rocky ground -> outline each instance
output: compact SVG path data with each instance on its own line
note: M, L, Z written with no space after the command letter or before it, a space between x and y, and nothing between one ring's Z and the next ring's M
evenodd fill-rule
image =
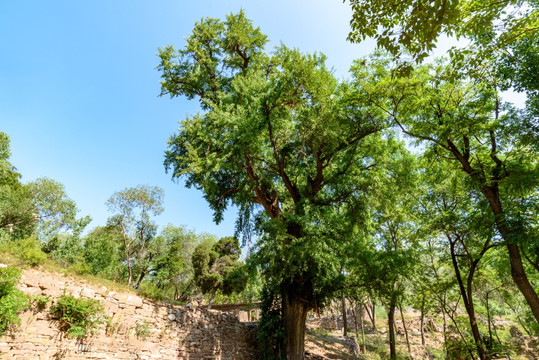
M306 347L307 359L313 360L336 359L350 360L355 359L378 359L383 360L389 358L389 352L385 319L378 319L376 332L370 327L366 326L365 339L365 352L361 346L361 333L350 332L350 335L357 338L359 345L359 354L355 356L351 339L345 339L342 335L342 322L330 317L325 318L313 319L308 323L308 333L306 339ZM410 309L405 315L411 349L411 354L408 350L401 319L397 321L397 350L401 358L418 359L443 359L443 336L442 327L432 320L425 334L426 346L421 345L420 324L419 315ZM525 360L539 360L539 337L532 337L524 335L507 321L501 319L496 322L500 331L509 331L510 335L509 346L512 351L510 356L500 354L499 359ZM449 334L450 339L457 339L456 334ZM339 329L334 329L336 324Z

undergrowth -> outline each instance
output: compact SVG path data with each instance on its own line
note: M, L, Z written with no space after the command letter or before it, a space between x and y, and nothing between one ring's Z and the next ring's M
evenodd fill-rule
M60 330L65 331L69 337L78 338L83 338L90 334L93 334L99 325L104 323L106 318L103 314L104 307L96 300L80 298L76 298L71 294L67 294L64 290L64 293L51 308L50 311L58 320Z
M18 314L29 307L29 299L23 292L16 288L16 287L21 275L19 270L13 267L4 267L0 269L0 336L13 327L21 323Z

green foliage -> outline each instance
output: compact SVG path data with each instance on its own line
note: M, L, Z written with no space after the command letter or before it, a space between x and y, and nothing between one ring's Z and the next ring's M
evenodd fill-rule
M29 302L28 297L16 288L21 275L19 270L13 267L7 267L3 268L0 268L0 337L8 330L11 329L14 325L18 325L20 321L18 314L24 310L29 306Z
M156 257L152 267L151 280L151 284L142 284L141 288L146 292L154 295L151 297L166 298L185 301L191 290L191 286L193 275L193 269L191 263L191 258L196 244L204 238L204 235L200 236L179 226L169 225L162 230L161 236L164 242L164 248L160 255Z
M121 321L114 321L114 316L110 317L107 317L105 321L106 323L106 334L109 335L113 335L118 333L123 329L124 323Z
M107 207L116 214L109 219L109 225L115 226L121 229L123 250L123 258L127 265L128 277L127 281L130 286L135 275L139 277L136 286L140 286L141 282L150 271L150 263L156 255L155 250L151 243L155 235L157 228L155 224L151 221L150 214L157 215L162 214L163 208L163 190L159 187L143 185L125 189L115 193L107 200ZM135 265L137 268L135 274L134 271Z
M358 42L371 37L377 41L377 45L398 58L405 54L411 54L413 59L421 61L434 49L441 35L472 39L475 46L481 49L486 56L505 48L515 40L531 32L536 32L539 15L536 0L505 0L501 1L489 0L438 1L430 2L419 0L392 0L388 1L378 0L349 0L353 13L350 23L352 28L348 38L352 41Z
M8 161L11 155L10 148L9 136L0 130L0 229L8 231L13 238L17 239L30 236L34 230L36 225L36 220L33 214L35 210L29 189L20 182L21 175L17 172L15 167Z
M368 337L366 341L365 347L367 351L375 356L373 359L389 359L389 354L386 343L382 337Z
M461 360L459 359L467 360L471 360L472 357L469 350L474 348L473 339L465 340L458 338L454 337L449 339L444 345L446 353L446 359L451 360Z
M275 284L271 287L269 283L266 283L261 295L261 316L259 323L257 334L257 338L259 342L259 346L260 360L282 360L286 358L285 344L286 334L283 318L281 299L278 288Z
M197 246L193 252L192 261L194 272L194 279L197 285L204 294L209 293L212 295L211 303L216 292L219 291L226 295L241 292L246 286L248 274L243 263L238 261L241 251L238 240L234 237L226 237L221 239L211 246L206 243L202 243Z
M525 92L527 95L527 109L526 126L524 132L529 134L527 141L533 146L539 144L537 119L539 115L539 32L532 32L521 38L509 44L509 49L501 54L497 62L497 72L500 79L504 81L502 86L505 89L511 86L518 92Z
M38 226L37 231L39 239L44 243L48 243L61 229L67 230L76 226L76 215L77 211L75 202L68 197L65 192L64 185L52 179L46 178L40 178L27 184L35 208L38 221Z
M23 261L24 264L32 266L37 266L43 264L47 258L47 256L41 249L41 244L37 238L33 237L30 237L25 239L14 242L15 252L18 258Z
M109 279L119 280L123 269L122 256L120 250L122 242L122 237L121 228L110 225L105 227L97 227L84 238L84 248L83 255L85 263L90 267L90 273Z
M50 297L37 294L39 295L36 295L32 296L30 300L32 304L38 311L42 311L46 308L47 304L51 301Z
M67 332L69 337L79 338L83 338L94 332L100 324L104 323L106 319L103 313L104 307L97 300L80 298L75 298L72 294L67 294L64 289L64 293L51 307L50 312L58 319L60 330Z
M141 320L143 321L137 321L135 331L137 338L144 340L148 338L151 333L151 323L145 320Z

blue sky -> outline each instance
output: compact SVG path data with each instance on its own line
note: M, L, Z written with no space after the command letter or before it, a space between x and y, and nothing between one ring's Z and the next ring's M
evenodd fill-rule
M162 165L167 138L177 129L179 120L198 111L197 103L178 98L160 97L159 73L154 69L158 63L157 48L170 44L181 47L196 21L205 16L222 18L227 14L244 9L248 17L268 35L273 47L281 42L306 52L320 51L326 54L337 75L344 78L353 60L369 53L373 48L372 42L361 45L346 43L350 13L349 6L340 0L248 1L97 0L0 1L0 129L11 136L12 162L22 174L24 183L39 177L50 177L64 184L68 195L77 203L81 215L89 215L94 219L90 227L104 224L110 215L104 203L116 191L141 184L155 185L165 189L165 212L154 220L161 226L170 223L224 237L234 232L235 211L228 211L223 222L219 225L212 223L212 214L199 191L172 182Z

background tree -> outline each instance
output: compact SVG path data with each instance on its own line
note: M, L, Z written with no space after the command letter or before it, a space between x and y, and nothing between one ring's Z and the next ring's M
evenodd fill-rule
M192 257L192 261L194 272L194 279L196 284L204 294L210 294L208 309L210 309L217 290L221 292L225 295L241 292L245 287L247 282L247 276L243 263L238 260L241 253L239 242L235 237L225 237L216 242L211 247L206 243L199 244L194 250Z
M6 133L0 132L0 228L15 238L22 238L31 235L35 229L36 223L31 195L28 188L20 182L20 175L9 161L11 155L9 137Z
M49 178L39 178L27 184L36 210L36 215L38 222L38 227L37 231L39 239L46 245L50 240L62 230L68 230L75 226L77 221L76 216L77 210L75 202L66 195L63 184ZM89 223L89 221L84 222Z
M84 237L84 250L83 254L85 262L88 264L91 273L108 279L119 281L123 279L124 267L123 261L124 257L121 249L123 241L123 236L120 227L109 225L104 227L99 226L92 230L89 234Z
M417 186L417 171L415 158L404 149L404 145L400 143L400 147L395 147L391 161L385 163L384 174L378 178L378 186L376 195L372 200L372 245L357 256L356 270L360 275L360 281L381 299L386 307L388 318L388 329L391 360L397 358L395 330L395 310L404 303L405 289L408 285L405 280L410 277L413 271L413 260L419 245L415 235L417 226L413 217L413 194Z
M192 288L193 276L193 268L191 262L191 258L196 245L201 239L194 233L185 229L181 226L168 225L162 231L160 235L163 239L165 243L165 249L161 256L155 259L154 265L151 275L151 282L158 290L163 295L167 296L176 301L185 300Z
M120 228L122 233L124 258L126 262L128 271L128 277L127 284L131 285L133 277L133 262L143 260L147 254L147 248L156 231L156 227L152 222L150 218L150 214L159 215L163 210L162 206L163 198L163 190L159 188L145 185L140 185L136 187L130 188L115 193L108 199L107 203L109 210L117 213L110 221L117 224ZM141 270L139 277L143 274Z
M431 222L433 228L438 230L438 234L433 232L432 236L442 236L447 242L446 252L449 253L454 274L469 321L469 326L474 339L476 351L480 359L490 359L493 355L488 350L478 324L477 303L474 299L476 285L474 281L484 264L484 255L491 249L500 244L499 237L495 237L492 214L484 209L488 205L483 201L480 192L466 190L461 174L453 174L444 167L432 166L426 172L430 177L430 182L429 190L424 197L429 209L426 213Z
M454 171L462 171L467 176L469 189L477 189L486 201L495 220L495 227L503 239L510 259L512 276L535 316L539 322L539 299L529 279L522 261L521 249L534 248L538 240L534 235L537 221L537 181L539 170L536 160L536 148L528 142L530 129L522 129L520 113L512 111L501 111L506 109L500 99L495 77L488 69L469 78L464 77L455 70L454 65L441 63L417 67L409 77L392 77L388 69L391 65L387 59L379 58L371 64L373 76L363 72L364 76L371 76L371 84L363 89L370 94L372 102L391 115L397 126L406 134L427 146L426 154L434 161L448 162Z

